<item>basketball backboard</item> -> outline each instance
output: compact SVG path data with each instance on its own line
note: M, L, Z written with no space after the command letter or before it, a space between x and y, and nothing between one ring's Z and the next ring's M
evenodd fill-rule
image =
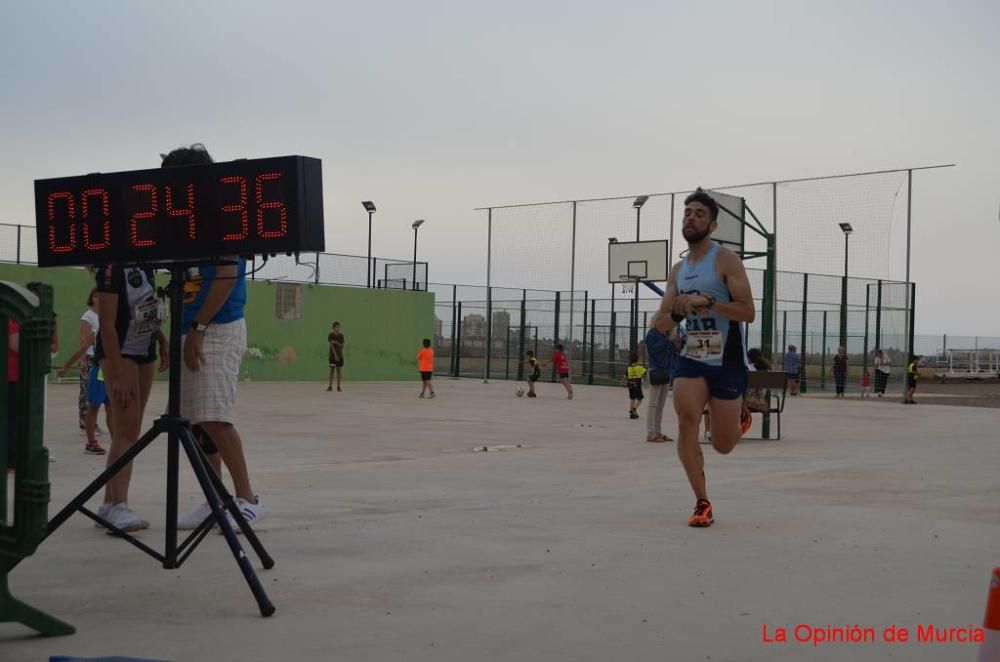
M713 240L730 249L738 254L742 254L745 246L745 229L746 207L744 198L707 189L707 193L719 204L718 227L712 236Z
M666 281L669 273L669 257L667 240L652 240L633 242L609 242L609 262L608 279L609 283L636 282L634 281L662 282Z

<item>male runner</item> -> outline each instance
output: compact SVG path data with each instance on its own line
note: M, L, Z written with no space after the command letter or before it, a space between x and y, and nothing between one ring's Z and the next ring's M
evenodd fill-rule
M722 455L731 452L741 438L741 398L746 388L747 375L740 323L751 323L756 315L749 281L740 257L711 240L712 233L717 229L718 205L710 195L700 189L686 197L682 233L689 246L688 254L671 269L666 292L651 324L666 334L679 322L686 321L687 338L676 369L674 387L674 407L679 421L678 452L697 500L694 513L689 520L689 526L708 527L714 522L712 506L708 499L703 456L698 439L700 417L708 404L710 412L713 447Z

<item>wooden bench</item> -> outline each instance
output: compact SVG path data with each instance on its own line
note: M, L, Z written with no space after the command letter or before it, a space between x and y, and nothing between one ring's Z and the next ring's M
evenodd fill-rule
M751 371L748 375L748 390L759 389L765 391L764 399L768 406L766 412L753 412L767 415L774 414L777 420L777 437L765 436L760 438L781 440L781 415L784 409L788 385L788 377L785 372L775 371Z
M770 439L781 440L781 415L784 409L788 386L788 377L786 373L778 371L749 371L748 376L748 383L747 390L759 389L764 391L764 399L768 406L766 411L751 410L752 414L757 413L768 415L775 414L777 418L777 437L761 436L756 439ZM702 437L702 443L710 443L710 439L706 420ZM709 410L706 405L703 415L707 419L709 415Z

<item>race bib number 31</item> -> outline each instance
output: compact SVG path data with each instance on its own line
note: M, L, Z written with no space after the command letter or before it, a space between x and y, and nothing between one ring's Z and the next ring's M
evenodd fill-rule
M685 347L687 357L694 359L701 360L717 359L722 357L722 347L721 332L717 330L709 331L689 331Z

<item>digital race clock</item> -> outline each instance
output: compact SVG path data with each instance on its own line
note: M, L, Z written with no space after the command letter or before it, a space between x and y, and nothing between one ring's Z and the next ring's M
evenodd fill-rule
M230 255L256 255L324 251L324 231L321 162L317 159L299 156L280 157L39 180L35 181L36 228L39 266L88 265L112 262L133 263L215 258Z

